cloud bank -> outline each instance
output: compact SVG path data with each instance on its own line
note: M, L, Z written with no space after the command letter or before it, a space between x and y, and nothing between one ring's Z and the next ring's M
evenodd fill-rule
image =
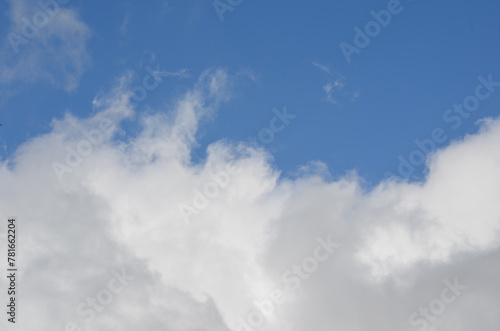
M332 181L324 164L316 161L302 167L294 178L283 176L273 164L270 152L243 142L224 140L211 143L203 163L192 163L191 152L197 144L197 130L207 116L215 116L218 106L230 98L232 76L219 68L204 72L190 90L154 113L140 114L130 105L130 80L124 76L113 90L93 101L94 116L79 119L69 113L63 118L53 120L52 131L24 143L12 157L2 160L0 168L0 218L17 217L19 225L20 301L18 329L83 330L333 330L497 330L500 325L499 245L500 225L500 119L483 119L478 132L433 153L427 160L429 171L424 182L383 181L371 191L363 190L363 180L354 173ZM199 213L186 222L178 206L192 203L196 191L202 189L228 167L239 169ZM126 121L139 121L142 130L136 135L128 135L121 125ZM273 302L281 294L280 303L256 313L258 303ZM54 169L55 162L68 167L59 180ZM319 243L329 241L339 244L332 252ZM0 279L0 288L8 285L5 278Z

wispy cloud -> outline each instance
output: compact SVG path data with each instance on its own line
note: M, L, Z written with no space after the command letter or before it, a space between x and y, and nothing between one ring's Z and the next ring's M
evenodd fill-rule
M53 6L40 6L45 1L9 0L10 8L8 15L11 25L0 51L0 83L6 88L14 88L21 84L30 84L40 81L46 81L55 87L68 91L74 91L79 84L80 77L89 67L91 62L86 47L87 42L91 36L91 32L87 25L80 19L77 10L57 4Z
M320 64L317 62L313 62L312 64L320 70L325 73L330 74L331 74L331 72L328 66Z
M327 65L321 64L315 61L311 64L327 76L327 83L323 85L323 89L325 93L325 100L333 104L338 104L338 99L341 95L343 97L350 96L350 101L356 101L359 97L359 92L348 92L343 90L347 83L346 77L336 72L336 70L332 69Z
M124 18L121 25L120 26L120 34L123 36L125 36L127 32L127 30L129 19L129 15L127 14Z

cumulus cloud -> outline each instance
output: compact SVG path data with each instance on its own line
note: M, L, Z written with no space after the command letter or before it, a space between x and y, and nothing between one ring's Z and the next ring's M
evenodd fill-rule
M334 181L323 163L316 160L300 168L292 178L284 177L272 162L272 156L264 149L241 142L225 140L212 142L202 163L193 163L190 158L202 119L215 115L220 104L230 99L233 76L218 68L204 72L190 90L155 113L137 114L130 103L130 80L124 76L113 90L93 100L94 116L80 119L70 114L53 121L52 131L26 142L13 156L2 161L0 169L0 218L17 215L20 236L20 305L19 326L23 329L63 330L70 321L84 326L91 315L87 298L103 295L117 272L126 272L130 277L122 292L114 293L110 304L98 306L88 330L246 330L256 302L268 301L279 288L287 297L269 313L259 330L419 330L408 322L411 315L440 297L446 281L457 281L467 289L428 323L427 330L498 330L500 299L499 273L500 165L500 119L487 119L479 123L479 131L436 152L428 158L429 173L424 182L384 181L370 191L363 190L363 179L352 173ZM320 239L341 244L311 272L293 276L294 266L302 267L317 256ZM130 136L123 130L123 121L137 121L142 126L138 135ZM187 222L179 208L182 204L196 209ZM60 181L54 170L54 162L67 167ZM292 292L285 289L291 283L299 284ZM4 289L7 281L1 278L0 285ZM232 176L227 169L237 169Z
M90 67L90 58L87 52L86 45L91 36L91 32L89 28L80 18L76 10L70 7L67 1L61 1L9 0L10 8L8 15L11 23L0 51L0 84L11 87L23 84L30 84L40 81L45 81L57 88L67 91L72 91L78 86L81 76Z

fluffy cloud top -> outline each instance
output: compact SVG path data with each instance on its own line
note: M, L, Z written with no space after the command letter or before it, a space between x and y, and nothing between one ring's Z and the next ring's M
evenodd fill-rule
M434 153L428 160L429 174L423 183L383 181L374 190L366 191L355 173L335 181L329 181L326 166L317 161L303 167L296 178L285 178L273 164L269 152L243 142L217 141L208 147L206 160L199 165L190 161L200 120L215 113L219 104L229 98L231 76L222 70L214 69L203 73L191 90L155 114L137 114L128 102L131 95L127 78L122 79L114 90L94 101L95 115L84 119L68 115L53 122L53 131L26 142L14 156L1 162L0 218L16 215L19 225L20 301L19 329L64 330L72 322L87 330L248 330L244 324L256 309L254 302L268 301L277 288L286 296L258 330L419 330L408 322L411 315L440 296L446 280L458 282L468 288L428 324L426 330L497 330L500 325L499 245L500 193L500 119L487 119L480 123L479 132ZM317 268L303 277L293 276L294 266L304 266L321 252L321 240L340 244L326 260L318 262ZM121 292L113 293L111 303L93 308L87 299L102 295L121 271L130 276ZM140 121L142 130L132 138L120 126L124 120ZM181 208L184 204L194 209L187 222ZM218 184L222 172L229 174L227 185ZM298 285L293 293L287 293L286 286L293 282ZM6 279L1 277L0 286L5 289ZM237 169L232 176L227 169Z

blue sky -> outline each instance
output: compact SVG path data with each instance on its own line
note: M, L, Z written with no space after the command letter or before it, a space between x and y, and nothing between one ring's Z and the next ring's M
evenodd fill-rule
M52 118L60 118L66 109L83 117L91 115L90 103L96 94L107 89L127 70L134 71L137 82L146 74L145 67L149 65L171 71L187 69L192 77L188 79L167 81L150 93L138 108L139 112L158 105L181 92L207 67L222 67L234 73L242 73L232 87L233 97L221 106L216 115L200 132L200 146L193 152L194 159L203 158L207 144L223 138L242 140L257 133L270 120L272 108L285 106L298 118L284 132L280 132L268 146L272 151L277 167L287 173L312 160L325 162L334 176L354 169L369 182L376 183L385 177L387 171L397 173L399 155L407 156L415 148L414 139L428 137L434 128L447 126L442 117L444 111L473 92L479 75L492 74L500 79L498 68L500 25L500 6L494 1L455 2L401 1L402 12L392 16L391 22L348 64L339 46L341 42L353 43L355 25L363 28L372 18L369 13L387 8L388 1L364 1L348 2L318 1L312 4L296 1L259 2L245 0L232 11L225 12L221 22L211 1L92 2L70 1L66 6L75 10L91 31L86 47L89 58L88 69L82 72L78 86L68 92L43 79L32 82L5 83L1 106L3 157L11 155L22 142L48 130ZM499 115L500 97L494 94L457 130L447 130L450 140L461 138L467 133L476 131L475 121L483 117ZM0 26L3 36L7 35L11 22L3 20ZM419 166L412 179L420 179L425 167ZM340 82L328 96L323 87ZM4 13L10 9L5 1L0 8ZM131 122L130 131L138 123Z
M151 1L8 0L0 3L0 124L0 220L16 219L20 235L16 248L20 289L16 295L18 318L16 325L1 315L0 330L144 330L209 331L396 330L499 331L500 213L500 2L491 0L465 1L382 0L334 1L187 0ZM7 277L0 277L0 300L10 300L6 294ZM4 221L0 223L0 248L8 238Z

